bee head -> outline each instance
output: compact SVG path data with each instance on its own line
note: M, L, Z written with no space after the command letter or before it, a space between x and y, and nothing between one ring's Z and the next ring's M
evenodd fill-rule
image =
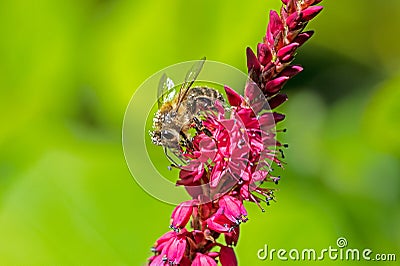
M175 146L178 144L179 140L179 133L174 130L170 129L164 129L160 130L154 130L149 132L151 139L152 143L159 146L163 146L170 147Z
M161 141L162 145L170 147L173 146L177 145L179 141L179 134L176 130L170 129L164 129L160 131Z
M149 131L149 134L151 138L152 143L156 145L160 146L162 145L161 138L161 132L157 130L153 130L155 131Z

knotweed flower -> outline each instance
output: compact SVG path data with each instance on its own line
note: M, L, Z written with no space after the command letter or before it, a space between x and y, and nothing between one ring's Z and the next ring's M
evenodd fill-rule
M233 248L238 242L240 231L240 225L248 220L244 201L254 202L264 211L263 205L268 205L274 198L274 189L265 187L266 182L278 183L280 177L272 174L272 165L282 166L283 153L280 147L288 147L276 139L278 131L275 125L284 120L285 115L273 110L289 99L280 91L287 81L303 70L301 66L291 65L298 48L313 36L313 31L304 31L306 24L322 10L322 6L315 6L322 0L282 0L283 4L279 14L271 10L265 38L257 46L256 54L248 47L246 51L249 80L246 85L243 97L225 85L225 91L229 105L217 101L213 103L213 110L201 112L201 128L198 123L192 125L196 132L191 141L192 145L181 150L181 157L187 161L186 165L180 167L179 179L177 185L185 187L192 199L179 204L172 213L170 227L172 231L166 233L157 240L152 250L155 254L149 260L149 265L215 265L219 262L226 266L237 265L237 259ZM225 245L217 241L220 235L224 235Z
M211 257L207 255L205 255L201 253L197 253L196 256L193 261L192 266L212 266L217 265L216 260Z

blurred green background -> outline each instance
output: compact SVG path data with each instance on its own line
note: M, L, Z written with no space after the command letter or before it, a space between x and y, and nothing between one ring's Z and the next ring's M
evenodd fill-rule
M162 203L148 195L134 182L125 163L121 141L122 123L125 109L136 88L153 73L169 65L202 57L226 63L245 71L245 46L254 48L265 32L268 10L280 6L279 0L215 1L112 1L108 0L36 1L1 1L0 8L0 230L0 265L144 265L154 241L168 229L169 219L173 206ZM250 221L242 226L242 232L237 249L240 265L282 265L282 261L259 261L256 252L266 244L271 248L311 248L320 249L335 246L338 236L346 237L351 248L371 248L374 252L395 253L400 261L400 121L400 55L399 50L400 2L396 0L378 1L368 0L338 1L323 1L325 9L308 27L317 33L299 52L296 61L306 69L284 88L290 99L281 109L288 117L281 126L289 130L280 138L289 144L283 180L279 185L278 202L262 213L255 206L248 204ZM324 260L323 265L337 265L344 262ZM306 262L290 263L300 265Z

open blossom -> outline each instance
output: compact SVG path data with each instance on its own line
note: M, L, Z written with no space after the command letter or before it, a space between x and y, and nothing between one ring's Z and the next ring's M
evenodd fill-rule
M217 264L215 260L211 257L207 255L201 253L197 253L196 256L193 261L192 266L216 266Z
M172 229L177 230L184 228L190 219L191 216L193 212L194 206L195 205L196 205L198 201L196 200L190 200L182 203L177 206L174 210L172 214L171 221L171 225L170 225Z
M229 193L230 197L240 201L247 200L258 203L265 200L259 196L272 198L272 190L258 188L259 183L266 181L278 182L279 178L270 174L271 163L276 163L281 166L280 153L275 150L276 145L282 145L275 140L276 134L275 124L283 120L284 115L272 112L267 112L257 115L247 100L228 87L224 87L231 106L228 115L226 109L218 102L214 103L218 113L210 113L203 123L211 135L200 133L193 139L194 152L189 151L184 154L191 162L181 170L179 184L195 188L188 192L195 198L201 195L205 195L211 200L220 198L224 193ZM200 186L200 181L209 186ZM219 202L223 202L226 197L222 197ZM203 159L213 157L211 161ZM233 205L226 209L231 210ZM252 194L254 190L258 195Z
M177 184L184 187L192 198L176 206L171 216L170 231L159 238L154 245L152 250L154 254L149 260L150 266L169 265L206 265L213 266L220 263L224 266L233 266L239 264L233 248L238 242L240 231L240 225L248 220L244 201L254 202L264 212L264 206L274 200L274 189L264 186L268 182L278 184L280 177L273 174L272 165L282 167L284 158L282 148L288 146L277 141L277 134L286 130L278 130L275 126L285 119L285 115L274 110L289 98L281 92L282 87L293 77L303 70L302 66L292 65L297 49L313 36L313 31L304 31L307 23L321 11L322 7L316 5L322 0L282 0L283 4L279 14L275 11L270 12L266 34L262 42L257 45L256 54L250 47L246 50L249 81L245 85L243 97L227 86L223 87L229 104L215 101L212 110L201 114L202 130L197 124L192 127L197 131L191 140L192 146L183 148L181 156L188 162L180 168ZM225 245L217 241L220 236L224 237Z

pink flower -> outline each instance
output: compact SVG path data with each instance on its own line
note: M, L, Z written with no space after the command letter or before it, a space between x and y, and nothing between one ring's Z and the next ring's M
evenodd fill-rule
M186 229L182 229L180 233L173 231L169 232L165 234L157 240L153 250L156 254L150 260L150 265L156 265L161 261L167 263L173 263L177 264L181 261L184 256L186 250L187 242L187 237L188 233Z
M211 257L207 255L199 253L197 253L196 256L191 265L194 266L217 266L217 264L215 260Z
M188 222L193 212L194 205L197 205L198 201L196 200L190 200L182 203L177 206L174 210L171 217L171 228L175 230L175 231L184 228Z
M229 232L225 233L224 232L225 241L227 245L232 246L236 246L236 245L238 242L239 237L240 233L240 227L238 226Z
M246 220L247 212L243 205L242 201L234 197L228 195L224 195L226 196L221 197L218 202L219 204L219 208L223 210L223 214L231 221L235 223L248 221Z
M153 248L154 251L157 252L161 252L165 246L165 245L171 238L176 236L178 232L172 231L166 233L157 240Z
M274 150L275 145L281 145L276 139L275 123L284 120L284 115L273 112L265 112L257 116L255 112L249 105L248 101L252 100L253 104L258 97L256 90L250 91L251 87L247 87L245 91L247 100L228 87L224 87L229 101L232 106L229 114L216 103L219 113L210 113L202 123L208 129L211 135L200 133L193 139L193 149L184 154L189 159L189 163L180 171L180 179L177 184L184 185L193 197L205 196L210 200L214 200L230 191L235 191L244 199L258 203L262 201L256 196L250 195L258 186L254 184L271 180L269 171L271 163L275 162L280 165L279 153ZM244 221L240 218L231 216L229 207L225 209L222 217L218 212L208 222L210 227L220 232L227 232L236 226L235 223ZM285 101L287 96L278 94L271 100L272 104L277 105ZM179 215L180 223L186 225L191 209L186 207L185 215ZM223 223L223 217L229 219L233 224ZM234 199L230 195L224 199ZM220 204L224 204L226 200L222 199ZM176 210L182 210L179 205ZM208 184L206 189L201 187ZM243 185L247 189L242 189ZM205 190L209 194L204 194Z
M234 252L233 248L224 246L221 246L220 252L220 256L219 256L222 266L234 266L238 265L235 253Z
M177 236L170 239L163 250L164 251L160 254L165 254L167 259L169 263L175 264L179 264L183 257L186 249L187 242L185 237L181 235L177 235Z
M216 140L218 144L218 153L210 177L210 183L211 187L217 187L222 177L228 176L229 179L234 179L239 181L241 179L240 175L242 169L247 168L250 146L246 132L241 130L244 126L240 118L237 113L233 113L233 117L229 119L224 119L220 121L213 121L218 123L218 128L213 136Z
M238 224L228 219L224 214L224 210L222 209L218 209L218 211L209 218L206 221L208 228L219 233L228 233L232 231Z
M167 260L165 256L163 255L156 255L158 256L154 256L149 259L149 265L152 266L160 266L167 265Z

